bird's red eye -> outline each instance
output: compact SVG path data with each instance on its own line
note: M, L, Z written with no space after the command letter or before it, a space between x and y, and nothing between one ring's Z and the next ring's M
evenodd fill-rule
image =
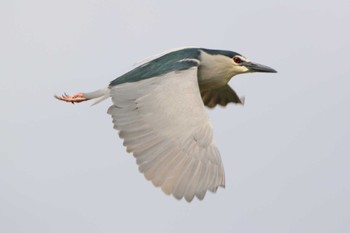
M235 57L234 56L233 61L238 64L242 62L242 61L239 57Z

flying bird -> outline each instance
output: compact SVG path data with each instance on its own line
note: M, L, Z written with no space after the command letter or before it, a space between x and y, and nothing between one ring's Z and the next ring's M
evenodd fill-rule
M244 73L259 72L277 73L273 68L252 62L240 54L233 51L198 48L183 48L165 53L149 59L130 71L111 81L107 87L93 92L71 95L54 96L60 100L72 103L94 100L98 102L111 97L113 104L107 109L113 120L114 127L124 141L127 152L132 153L136 160L140 172L157 187L161 188L166 194L191 202L195 196L200 200L204 198L207 191L215 192L220 187L225 187L225 181L224 170L219 151L213 141L213 129L205 106L211 108L218 105L225 106L229 103L243 104L244 100L227 84L233 76Z

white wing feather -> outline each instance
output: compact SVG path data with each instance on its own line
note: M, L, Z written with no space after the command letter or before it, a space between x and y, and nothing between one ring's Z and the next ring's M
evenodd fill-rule
M113 103L107 112L113 117L114 128L118 130L120 136L123 140L128 152L132 152L139 166L139 170L156 186L161 188L166 194L172 194L178 199L184 198L190 202L196 195L199 199L203 199L207 190L215 192L219 186L225 186L224 171L219 152L213 142L213 133L211 124L201 98L197 78L197 67L186 70L173 72L160 76L136 82L126 83L111 87L110 93Z

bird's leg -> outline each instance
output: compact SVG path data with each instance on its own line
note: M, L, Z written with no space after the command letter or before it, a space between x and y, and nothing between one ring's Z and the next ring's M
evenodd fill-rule
M83 93L78 93L74 95L70 96L72 95L68 95L65 93L61 96L59 96L55 95L54 97L59 100L72 103L75 104L73 103L78 103L89 100L89 99L84 96Z

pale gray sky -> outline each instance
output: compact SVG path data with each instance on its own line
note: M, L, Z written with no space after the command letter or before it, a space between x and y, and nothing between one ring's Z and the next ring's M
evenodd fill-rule
M350 232L350 67L349 63L350 43L350 5L348 0L322 1L280 1L276 0L258 1L192 1L130 0L126 1L70 0L51 1L43 0L2 0L0 4L0 87L1 95L0 200L0 233L141 232L260 232L273 233L288 232L303 233ZM230 83L239 94L246 97L245 107L231 105L209 111L215 131L215 140L220 150L225 167L227 187L214 194L208 193L204 201L189 204L164 195L139 173L133 157L126 153L106 111L110 104L109 100L93 107L86 103L75 105L61 103L53 98L53 94L72 93L100 89L144 58L168 49L188 45L231 50L241 53L252 60L275 68L279 74L253 74L237 76Z

